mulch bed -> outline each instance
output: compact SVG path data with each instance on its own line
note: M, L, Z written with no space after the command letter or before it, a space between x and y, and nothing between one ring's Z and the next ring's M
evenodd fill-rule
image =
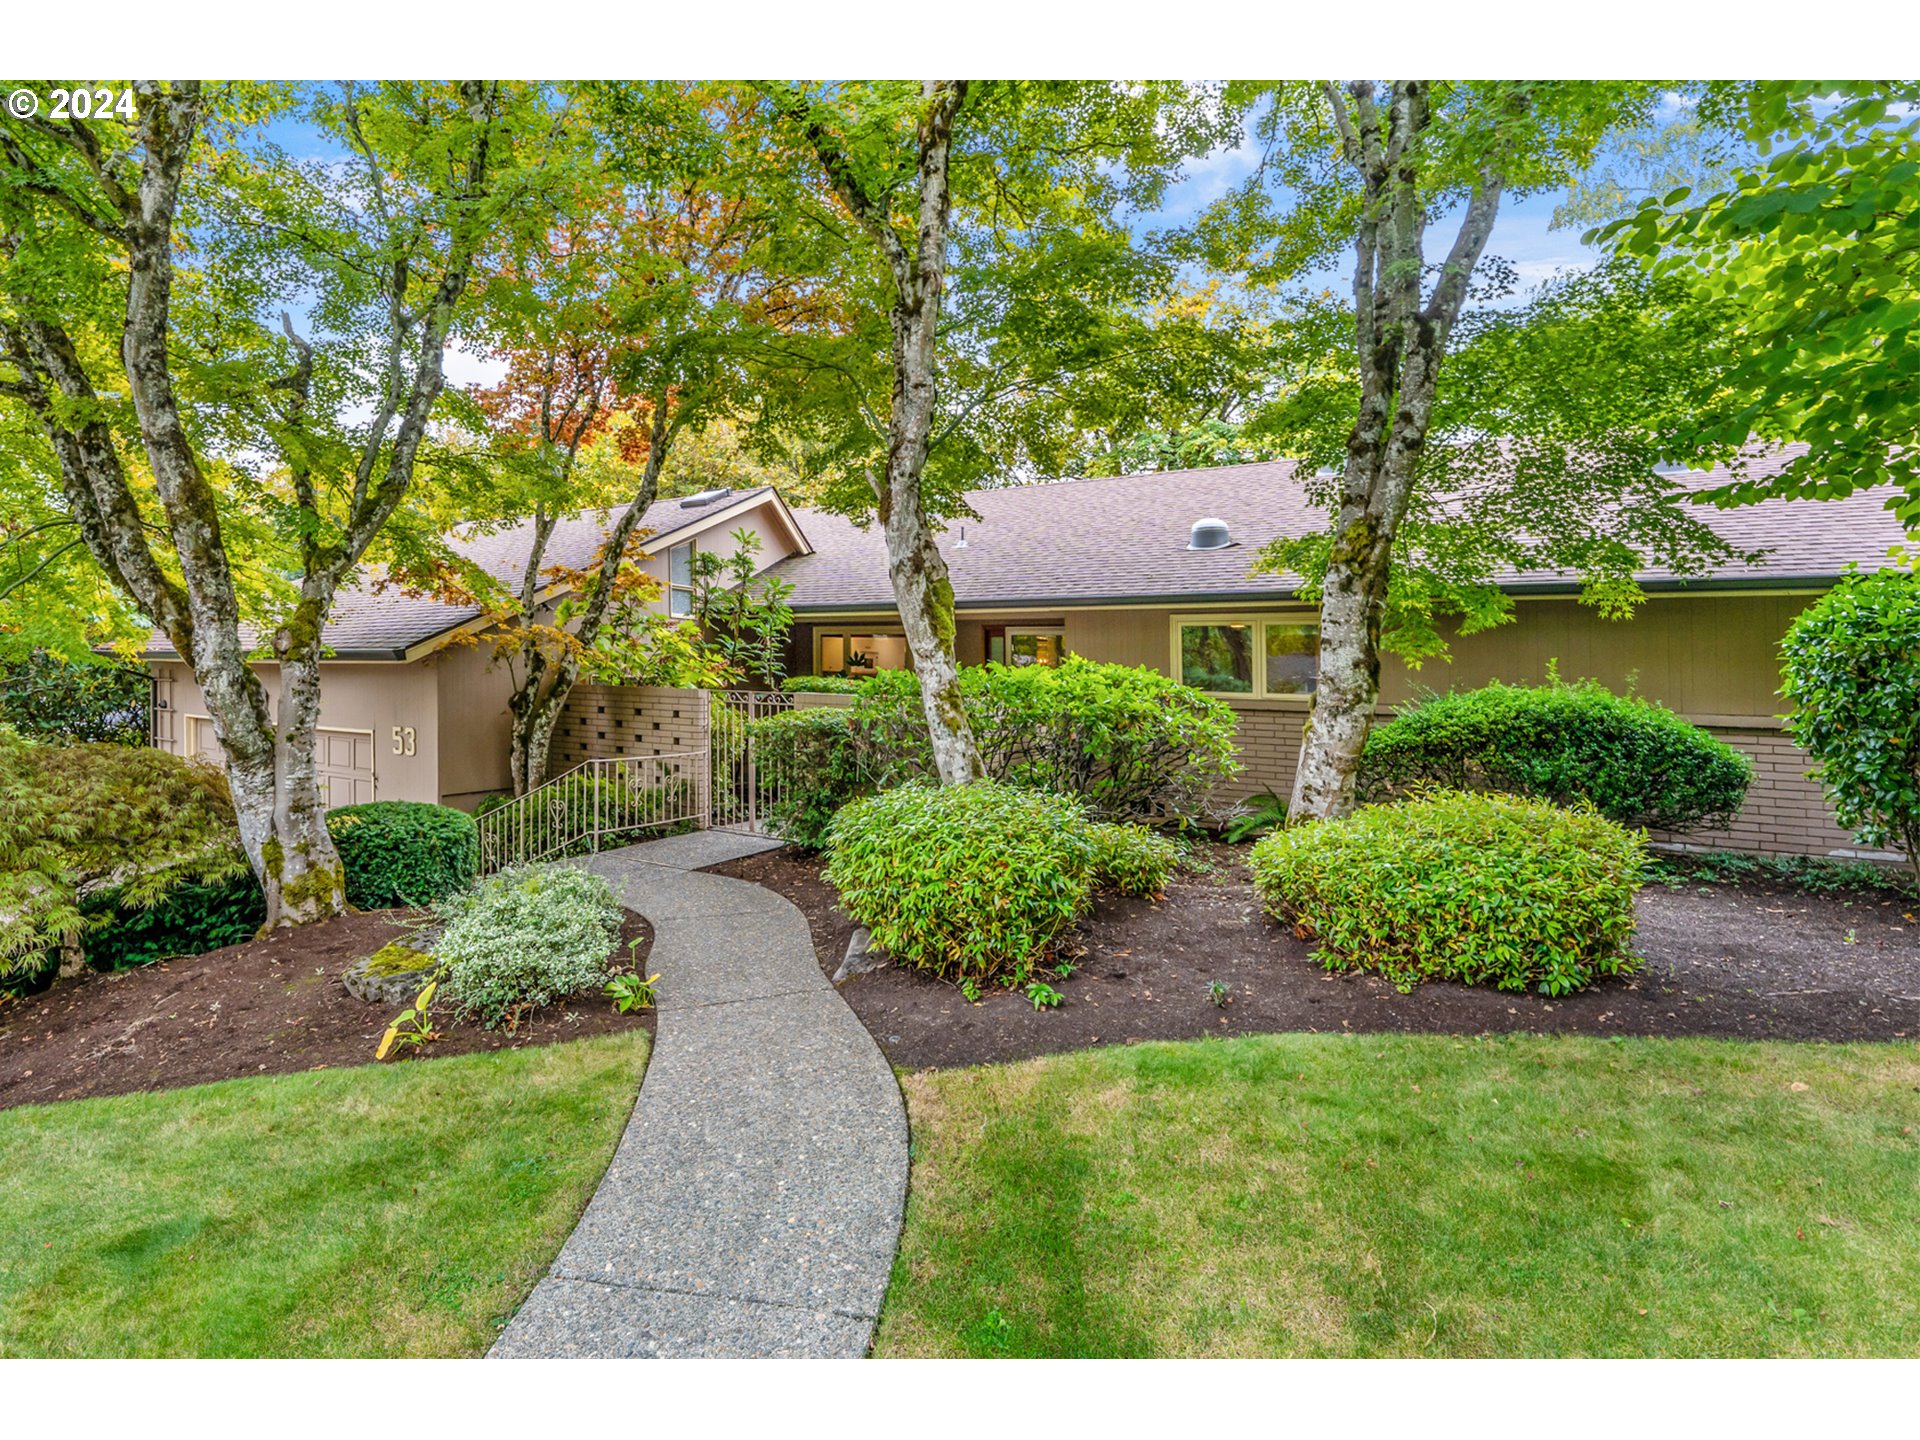
M994 1063L1103 1044L1283 1031L1478 1033L1518 1032L1854 1041L1920 1037L1920 902L1872 891L1832 896L1761 884L1691 884L1680 891L1653 884L1642 893L1637 947L1646 962L1639 973L1560 1000L1433 981L1404 996L1378 977L1328 974L1311 957L1312 947L1260 912L1241 849L1216 844L1206 852L1210 873L1180 875L1159 901L1106 897L1072 939L1086 951L1070 979L1050 981L1064 997L1059 1008L1037 1013L1023 996L1003 991L970 1005L954 987L893 966L847 980L840 990L897 1066L917 1068ZM815 858L780 850L713 867L717 872L764 884L793 901L807 915L823 972L836 971L853 930ZM1215 1005L1209 989L1216 980L1229 987L1225 1005Z
M216 1080L372 1063L376 1046L394 1012L353 998L339 980L344 969L429 918L425 911L399 909L359 913L214 951L116 973L93 973L0 1006L0 1107L186 1086ZM653 1029L652 1011L620 1016L605 999L594 994L538 1010L513 1035L457 1021L442 1008L434 1013L443 1037L421 1052L428 1058L549 1043L638 1028ZM629 940L639 939L642 963L651 950L652 928L642 917L627 911L615 955L624 964Z

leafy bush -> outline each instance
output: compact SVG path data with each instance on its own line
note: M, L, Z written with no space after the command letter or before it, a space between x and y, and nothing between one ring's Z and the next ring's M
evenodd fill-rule
M247 871L224 776L213 767L153 749L104 743L34 744L0 725L0 976L43 968L48 952L79 941L83 931L106 924L115 909L140 910L157 905L179 884L225 882Z
M1349 817L1276 832L1254 845L1250 859L1257 888L1268 911L1320 941L1326 968L1379 971L1404 991L1425 978L1445 978L1560 995L1635 967L1625 948L1634 929L1634 898L1645 871L1644 837L1586 808L1568 811L1543 801L1484 794L1440 792L1403 803L1366 808Z
M157 904L144 908L119 904L117 894L83 904L84 911L106 915L99 928L86 934L85 948L89 964L96 968L122 969L183 955L195 955L252 939L266 919L266 901L257 879L249 870L219 881L181 883L168 890Z
M67 662L43 651L35 651L0 670L0 721L11 725L23 735L56 742L98 742L132 746L147 745L151 731L152 677L146 670L92 657L78 662Z
M1903 849L1920 881L1920 571L1887 571L1847 579L1797 618L1783 641L1783 694L1795 707L1787 722L1787 732L1816 762L1816 773L1839 818L1866 846Z
M1507 792L1566 804L1583 801L1620 824L1671 831L1726 827L1742 806L1753 769L1747 757L1664 707L1642 699L1616 695L1594 682L1551 682L1538 688L1494 683L1477 690L1447 694L1411 704L1369 737L1359 775L1360 794L1373 799L1423 786Z
M1239 771L1233 744L1236 722L1230 707L1147 668L1101 664L1072 656L1059 666L968 666L959 671L962 697L989 779L1075 797L1097 818L1194 819L1203 813L1209 792ZM854 728L867 770L884 785L933 772L917 681L910 672L883 672L862 684L854 709Z
M362 909L426 905L469 887L477 874L480 854L474 816L450 807L409 801L379 801L333 809L325 819L344 868L348 903Z
M1115 888L1127 894L1148 897L1160 894L1178 862L1179 850L1172 840L1145 827L1128 823L1089 822L1087 828L1094 852L1093 869L1095 886Z
M849 694L858 693L863 682L844 676L797 676L788 678L781 683L781 690L790 694L810 693Z
M1875 861L1841 860L1809 855L1758 855L1739 852L1712 851L1704 852L1656 854L1649 858L1648 878L1677 889L1693 883L1768 884L1793 887L1815 894L1870 892L1913 893L1913 882L1889 865Z
M808 849L818 849L825 845L828 825L841 807L871 790L853 731L851 711L836 707L804 707L763 717L748 723L759 773L768 778L765 814L771 828L785 840Z
M857 801L842 809L829 827L826 878L839 889L843 908L871 931L873 942L900 961L958 983L1025 985L1060 934L1089 906L1095 849L1078 805L1069 798L984 781L942 789L915 783Z
M526 866L501 871L470 891L442 902L438 909L447 926L432 952L447 968L446 993L462 1010L490 1028L516 1025L522 1013L605 983L622 913L606 880L581 869Z

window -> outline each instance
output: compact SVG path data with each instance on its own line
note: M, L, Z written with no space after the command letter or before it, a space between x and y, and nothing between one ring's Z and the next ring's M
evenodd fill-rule
M902 634L850 633L817 633L817 673L821 675L838 675L853 678L865 678L883 670L908 669L906 644Z
M1317 685L1318 626L1294 620L1181 619L1174 622L1175 661L1180 682L1211 694L1258 698L1312 695Z
M1067 654L1064 637L1064 628L1059 626L1031 626L1023 627L994 625L985 627L985 658L990 662L1022 667L1036 664L1052 668L1058 667Z
M669 553L669 614L676 618L691 617L694 613L693 568L693 542L690 540L672 547Z
M1262 627L1265 633L1265 694L1312 694L1317 686L1318 627L1310 624L1266 622Z

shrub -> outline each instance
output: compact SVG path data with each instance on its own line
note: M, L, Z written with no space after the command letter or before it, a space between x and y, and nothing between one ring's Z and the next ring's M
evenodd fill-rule
M1172 840L1145 827L1133 824L1106 822L1089 822L1087 827L1094 854L1093 869L1095 886L1115 888L1127 894L1148 897L1160 894L1178 862L1179 850Z
M808 849L820 849L826 842L827 828L837 810L871 790L854 736L850 710L836 707L805 707L760 718L749 723L759 774L768 778L765 814L772 829L785 840Z
M854 694L859 692L862 682L845 676L797 676L788 678L781 683L781 690L790 694L810 693Z
M516 1025L522 1013L605 983L622 913L606 880L581 869L526 866L504 870L482 882L477 888L442 902L439 911L447 926L432 952L447 968L446 994L461 1010L490 1028Z
M96 912L107 916L99 928L86 934L85 948L89 964L97 968L124 969L182 955L195 955L252 939L266 919L266 900L256 877L248 870L220 881L183 883L170 888L156 905L142 908L120 904L117 896L107 896ZM82 907L94 914L96 901Z
M1920 571L1888 571L1847 579L1797 618L1783 641L1783 693L1795 708L1787 720L1787 732L1815 761L1817 775L1839 818L1866 846L1903 849L1920 881Z
M361 910L428 904L470 887L478 871L479 847L474 817L451 807L409 801L379 801L333 809L326 820L345 872L346 898Z
M1095 851L1079 808L1072 799L983 781L961 786L908 785L854 802L840 811L829 828L826 878L839 889L843 908L871 931L873 942L900 961L958 983L1025 985L1058 937L1089 905Z
M960 673L962 697L988 777L1006 783L1077 797L1096 818L1194 819L1201 816L1212 788L1239 772L1233 744L1236 722L1230 707L1147 668L1101 664L1071 657L1058 667L965 666ZM917 678L907 672L885 672L863 683L854 707L854 725L864 762L882 785L932 772Z
M247 871L223 774L208 765L149 748L100 743L49 745L27 741L0 725L0 977L42 969L50 952L107 922L116 907L130 912L156 906L179 884L226 882Z
M1256 843L1250 858L1257 888L1268 911L1319 941L1326 968L1379 971L1404 991L1425 978L1445 978L1560 995L1634 968L1625 948L1634 928L1634 899L1645 869L1644 838L1589 809L1566 810L1540 800L1441 791L1400 804L1371 807L1345 818L1277 832Z
M1358 780L1361 795L1376 798L1423 786L1506 792L1566 804L1583 801L1623 825L1674 831L1726 827L1741 807L1753 772L1749 759L1662 706L1638 698L1615 695L1594 682L1551 682L1538 687L1491 684L1481 689L1439 696L1410 705L1369 737Z

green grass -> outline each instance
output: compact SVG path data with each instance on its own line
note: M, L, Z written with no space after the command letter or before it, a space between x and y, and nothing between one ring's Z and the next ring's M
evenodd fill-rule
M607 1165L636 1095L647 1052L644 1033L470 1056L231 1081L172 1091L0 1111L0 1174L6 1177L0 1220L0 1356L461 1355L482 1352L558 1251Z
M886 1355L1916 1355L1920 1338L1920 1048L1681 1041L1296 1035L1102 1049L1005 1066L904 1076L915 1142L906 1229L875 1347Z

